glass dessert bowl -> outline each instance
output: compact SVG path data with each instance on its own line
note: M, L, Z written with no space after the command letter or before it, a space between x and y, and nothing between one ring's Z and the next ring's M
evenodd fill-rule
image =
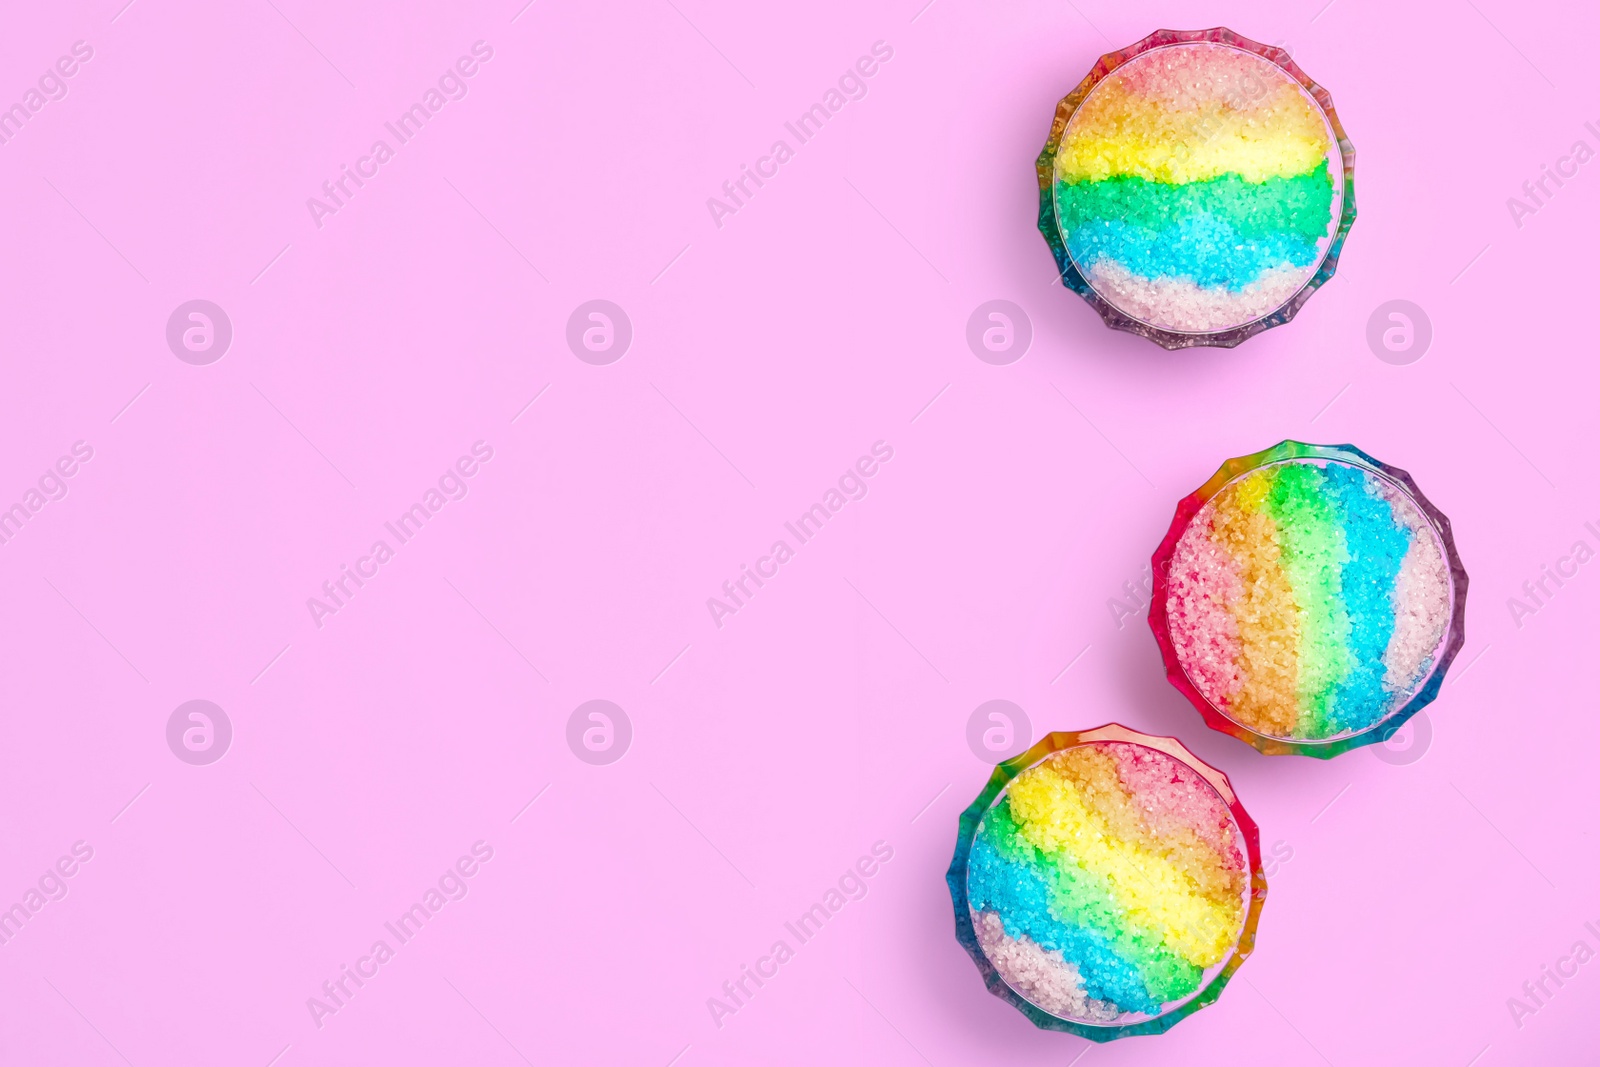
M1467 577L1455 548L1449 520L1428 502L1409 475L1348 445L1324 446L1287 441L1262 452L1228 461L1200 490L1181 501L1173 523L1152 561L1154 584L1149 618L1170 678L1212 726L1271 754L1295 753L1325 758L1385 739L1434 698L1463 640Z
M978 966L990 991L1018 1008L1041 1029L1065 1030L1099 1042L1136 1034L1160 1033L1214 999L1251 951L1266 890L1257 828L1238 802L1225 775L1203 763L1177 741L1110 725L1079 733L1056 732L996 769L988 785L962 816L956 852L948 874L959 939Z
M1334 111L1330 95L1301 72L1286 52L1221 29L1157 32L1124 50L1108 54L1058 106L1048 141L1036 164L1041 193L1039 225L1056 258L1063 282L1093 305L1110 327L1140 334L1168 349L1201 346L1229 347L1292 318L1315 289L1332 276L1355 213L1353 185L1354 151Z

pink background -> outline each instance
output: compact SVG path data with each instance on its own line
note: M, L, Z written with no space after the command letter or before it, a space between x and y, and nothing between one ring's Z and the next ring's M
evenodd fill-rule
M95 55L0 152L4 213L0 505L9 506L80 439L95 456L0 552L2 906L18 900L80 839L95 855L0 953L0 1062L77 1065L974 1063L1569 1064L1596 1048L1600 962L1591 962L1518 1028L1506 1002L1600 922L1592 662L1600 563L1588 565L1519 628L1505 603L1600 520L1594 464L1593 257L1600 163L1591 163L1518 228L1505 201L1588 133L1600 81L1586 46L1600 19L1582 4L1138 3L823 2L775 7L696 0L408 5L103 0L13 6L0 37L0 102L16 100L78 39ZM1044 1031L989 994L955 938L944 879L959 815L987 774L964 740L968 714L993 697L1017 701L1039 732L1117 722L1178 737L1230 774L1269 847L1282 842L1255 954L1220 1000L1164 1035L1102 1046ZM1291 437L1357 445L1410 472L1452 520L1472 583L1466 647L1430 716L1423 758L1270 759L1208 729L1165 680L1141 612L1119 628L1109 601L1138 579L1180 499L1233 456ZM1286 46L1332 94L1358 152L1358 217L1338 273L1293 322L1232 350L1169 354L1102 324L1052 277L1032 168L1055 106L1100 55L1159 28L1218 25ZM850 505L719 630L705 604L879 439L895 454ZM869 887L719 1029L705 1004L878 840L895 850ZM479 439L495 458L320 630L305 605ZM305 1004L480 839L495 856L343 1009L317 1026ZM320 230L305 204L480 39L494 58ZM1010 367L980 363L963 340L971 310L995 297L1020 303L1034 324L1032 350ZM217 302L233 321L232 348L209 367L179 362L163 336L172 309L195 297ZM567 316L594 297L625 308L635 339L619 363L590 366L566 347ZM1373 309L1399 297L1424 307L1436 336L1419 363L1381 363L1364 340ZM225 708L235 736L220 762L191 767L166 747L167 717L192 698ZM565 742L568 715L600 697L625 708L635 735L619 763L589 766ZM783 129L880 39L894 56L808 145ZM705 201L783 136L797 154L719 229Z

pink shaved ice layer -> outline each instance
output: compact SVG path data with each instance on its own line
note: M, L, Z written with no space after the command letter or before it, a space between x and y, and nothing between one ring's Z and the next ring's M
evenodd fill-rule
M1079 970L1058 950L1047 950L1026 936L1014 939L1007 934L998 912L986 911L977 916L976 931L984 953L1007 984L1032 1003L1055 1016L1096 1021L1112 1021L1121 1014L1120 1009L1107 1001L1088 998Z
M1150 748L1111 741L1103 746L1117 761L1119 779L1130 800L1139 808L1145 824L1158 839L1171 840L1182 837L1184 830L1190 830L1212 849L1229 869L1243 870L1244 860L1237 843L1230 811L1215 790L1197 771L1176 759Z
M1381 478L1375 480L1379 492L1390 505L1396 519L1414 534L1396 579L1393 597L1396 619L1393 633L1384 654L1385 685L1401 692L1412 690L1428 672L1450 616L1451 578L1444 554L1432 525L1408 496Z
M1096 259L1086 275L1091 286L1124 313L1142 321L1160 324L1163 328L1192 333L1214 332L1229 329L1269 314L1286 304L1305 284L1307 271L1288 264L1271 268L1237 291L1224 287L1202 287L1189 278L1175 277L1146 278L1109 256Z
M1297 91L1277 66L1264 58L1232 47L1206 43L1166 50L1160 62L1130 63L1114 73L1128 93L1160 100L1163 107L1171 111L1198 111L1216 107L1217 101L1226 101L1231 108L1241 111L1269 111L1278 103L1274 98L1278 93Z
M1227 607L1244 594L1240 565L1211 536L1213 509L1209 502L1188 526L1175 549L1169 573L1170 617L1185 619L1185 627L1172 629L1171 637L1187 673L1200 691L1215 705L1228 706L1243 684L1238 662L1241 650L1238 623Z

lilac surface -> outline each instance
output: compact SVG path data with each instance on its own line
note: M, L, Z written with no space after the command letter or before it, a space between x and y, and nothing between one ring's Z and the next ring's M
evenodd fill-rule
M1593 1049L1600 963L1590 962L1517 1019L1507 1004L1582 939L1600 950L1592 660L1600 577L1571 547L1600 548L1600 486L1593 451L1592 248L1600 182L1589 162L1527 210L1507 205L1582 140L1600 149L1594 13L1581 5L1133 4L824 3L779 9L701 1L410 6L113 1L15 7L0 42L0 102L18 100L80 39L95 52L0 150L7 225L0 407L0 504L9 508L81 439L95 453L0 551L4 732L0 753L0 908L20 900L80 840L94 853L0 951L0 1062L36 1064L639 1063L1068 1063L1087 1043L1038 1030L983 988L954 936L943 879L959 813L987 776L965 735L972 708L1001 697L1026 708L1035 734L1107 722L1176 736L1230 775L1277 863L1255 953L1218 1003L1162 1035L1089 1050L1082 1064L1573 1063ZM1056 104L1102 54L1164 26L1217 25L1286 45L1333 97L1360 155L1360 216L1337 273L1293 322L1229 352L1168 352L1114 331L1060 285L1037 230L1033 163ZM1412 472L1451 519L1473 583L1467 645L1408 753L1272 760L1207 729L1165 678L1141 612L1142 570L1180 499L1229 457L1291 437L1353 443ZM495 456L320 629L306 605L480 439ZM495 55L319 229L306 205L480 39ZM306 1006L481 839L495 855L320 1029ZM965 340L970 311L999 297L1031 317L1031 350L1007 367L977 360ZM599 297L627 310L632 347L609 367L579 361L565 342L572 310ZM192 298L225 308L234 336L221 361L191 366L167 348L167 317ZM591 766L568 749L567 717L599 698L627 711L633 739L620 762ZM232 747L206 767L181 762L167 746L168 716L191 699L226 709ZM1421 361L1395 366L1368 349L1368 318L1397 298L1426 309L1433 343ZM784 530L881 439L895 453L807 544ZM894 53L806 144L785 130L881 39ZM719 629L705 603L782 537L795 554ZM784 137L795 151L737 213L714 220L706 202ZM794 950L743 1008L714 1022L706 1003L784 938ZM785 928L833 888L846 903L803 944ZM894 857L839 885L880 840ZM1565 556L1574 575L1525 592Z

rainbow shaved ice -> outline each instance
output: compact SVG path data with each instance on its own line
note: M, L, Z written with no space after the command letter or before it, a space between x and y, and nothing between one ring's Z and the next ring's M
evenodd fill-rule
M1451 571L1438 533L1407 492L1372 470L1340 461L1294 460L1261 466L1229 482L1199 509L1177 541L1168 572L1167 628L1175 654L1190 682L1213 707L1245 728L1268 737L1316 741L1368 731L1407 704L1432 673L1453 614Z
M1091 288L1121 313L1158 329L1186 334L1221 333L1255 322L1285 306L1312 281L1333 242L1345 204L1342 160L1333 129L1318 102L1284 69L1260 55L1230 45L1193 40L1156 47L1130 57L1095 84L1071 115L1055 154L1051 195L1065 252Z
M1223 798L1196 770L1163 751L1124 741L1094 741L1058 751L1020 773L982 816L966 865L967 900L978 944L1007 987L1058 1019L1113 1026L1161 1014L1200 991L1238 945L1245 923L1250 877L1240 832Z

